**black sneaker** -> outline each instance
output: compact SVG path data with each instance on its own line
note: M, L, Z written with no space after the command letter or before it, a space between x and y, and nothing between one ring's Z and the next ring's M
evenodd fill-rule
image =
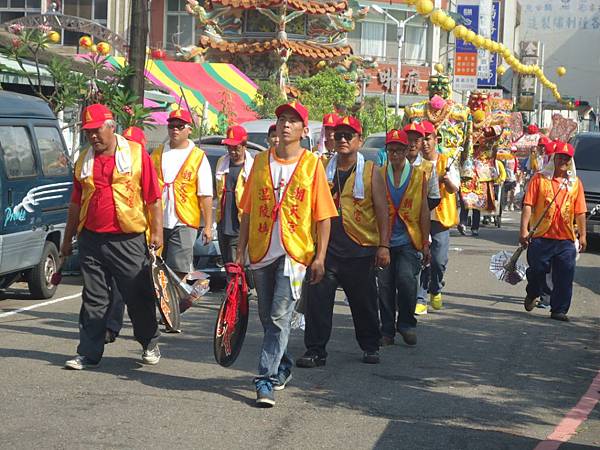
M296 366L302 368L314 368L320 366L325 366L326 362L326 358L311 352L306 352L303 356L296 359Z
M529 312L533 310L538 302L538 299L534 297L535 298L532 298L528 296L526 296L524 300L524 306L525 310Z
M116 338L118 337L119 333L107 328L105 334L105 344L109 344L115 342Z
M410 346L415 346L417 343L417 337L416 330L412 329L406 329L408 330L399 331L405 343L406 344Z
M257 395L256 404L258 407L262 407L269 408L275 405L275 401L272 384L269 380L261 379L256 382L256 391Z
M275 391L279 391L284 389L289 381L291 381L292 377L291 371L286 369L287 370L280 371L277 376L277 380L273 382L273 390Z
M378 351L365 351L363 355L362 362L368 364L379 364L380 362L380 356Z
M569 319L566 313L563 313L559 312L557 313L551 313L551 319L552 319L565 322L569 322Z

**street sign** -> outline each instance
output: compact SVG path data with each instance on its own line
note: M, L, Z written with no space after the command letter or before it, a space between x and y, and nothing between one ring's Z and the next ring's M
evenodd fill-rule
M475 90L477 87L477 49L473 44L457 38L456 42L453 86L455 90L461 91L468 90ZM479 15L479 6L477 1L462 0L461 4L457 5L457 13L463 16L466 20L466 27L476 32L478 31Z
M533 111L535 108L535 95L537 91L537 86L538 82L536 76L532 75L520 75L518 106L521 111ZM522 41L520 45L522 60L524 64L528 65L539 64L539 54L540 46L538 41Z
M497 84L497 77L498 55L495 53L491 53L488 62L488 66L484 69L485 75L484 77L478 75L478 87L483 88L495 87ZM491 39L497 43L499 39L499 29L500 7L500 1L493 1L492 18Z

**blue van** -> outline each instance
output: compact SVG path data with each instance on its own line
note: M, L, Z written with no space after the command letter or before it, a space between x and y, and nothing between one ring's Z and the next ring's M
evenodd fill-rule
M72 187L72 169L63 137L57 119L47 104L39 98L0 90L0 210L2 214L0 221L0 289L5 289L16 281L27 281L31 297L47 299L53 296L56 289L50 281L58 266L59 261L58 252L64 232Z

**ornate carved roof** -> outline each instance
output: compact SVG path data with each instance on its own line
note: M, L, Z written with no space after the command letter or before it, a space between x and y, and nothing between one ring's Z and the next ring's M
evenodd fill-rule
M302 10L312 14L339 13L347 10L348 6L347 0L330 1L324 2L313 0L287 0L288 7L297 10ZM219 5L235 8L251 9L258 8L270 8L279 6L283 3L282 0L212 0L213 5Z
M335 47L301 41L285 41L274 39L267 41L251 41L231 42L210 40L206 46L219 51L233 53L245 53L250 54L276 50L280 48L288 48L295 54L314 59L329 59L352 54L352 49L349 45Z

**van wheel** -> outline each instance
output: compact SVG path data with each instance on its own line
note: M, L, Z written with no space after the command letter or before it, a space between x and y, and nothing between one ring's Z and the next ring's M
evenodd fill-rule
M58 269L58 265L59 257L57 248L53 242L47 241L44 247L41 260L37 266L31 269L27 277L28 286L32 297L38 299L47 299L52 297L55 293L57 287L51 283L52 276Z

